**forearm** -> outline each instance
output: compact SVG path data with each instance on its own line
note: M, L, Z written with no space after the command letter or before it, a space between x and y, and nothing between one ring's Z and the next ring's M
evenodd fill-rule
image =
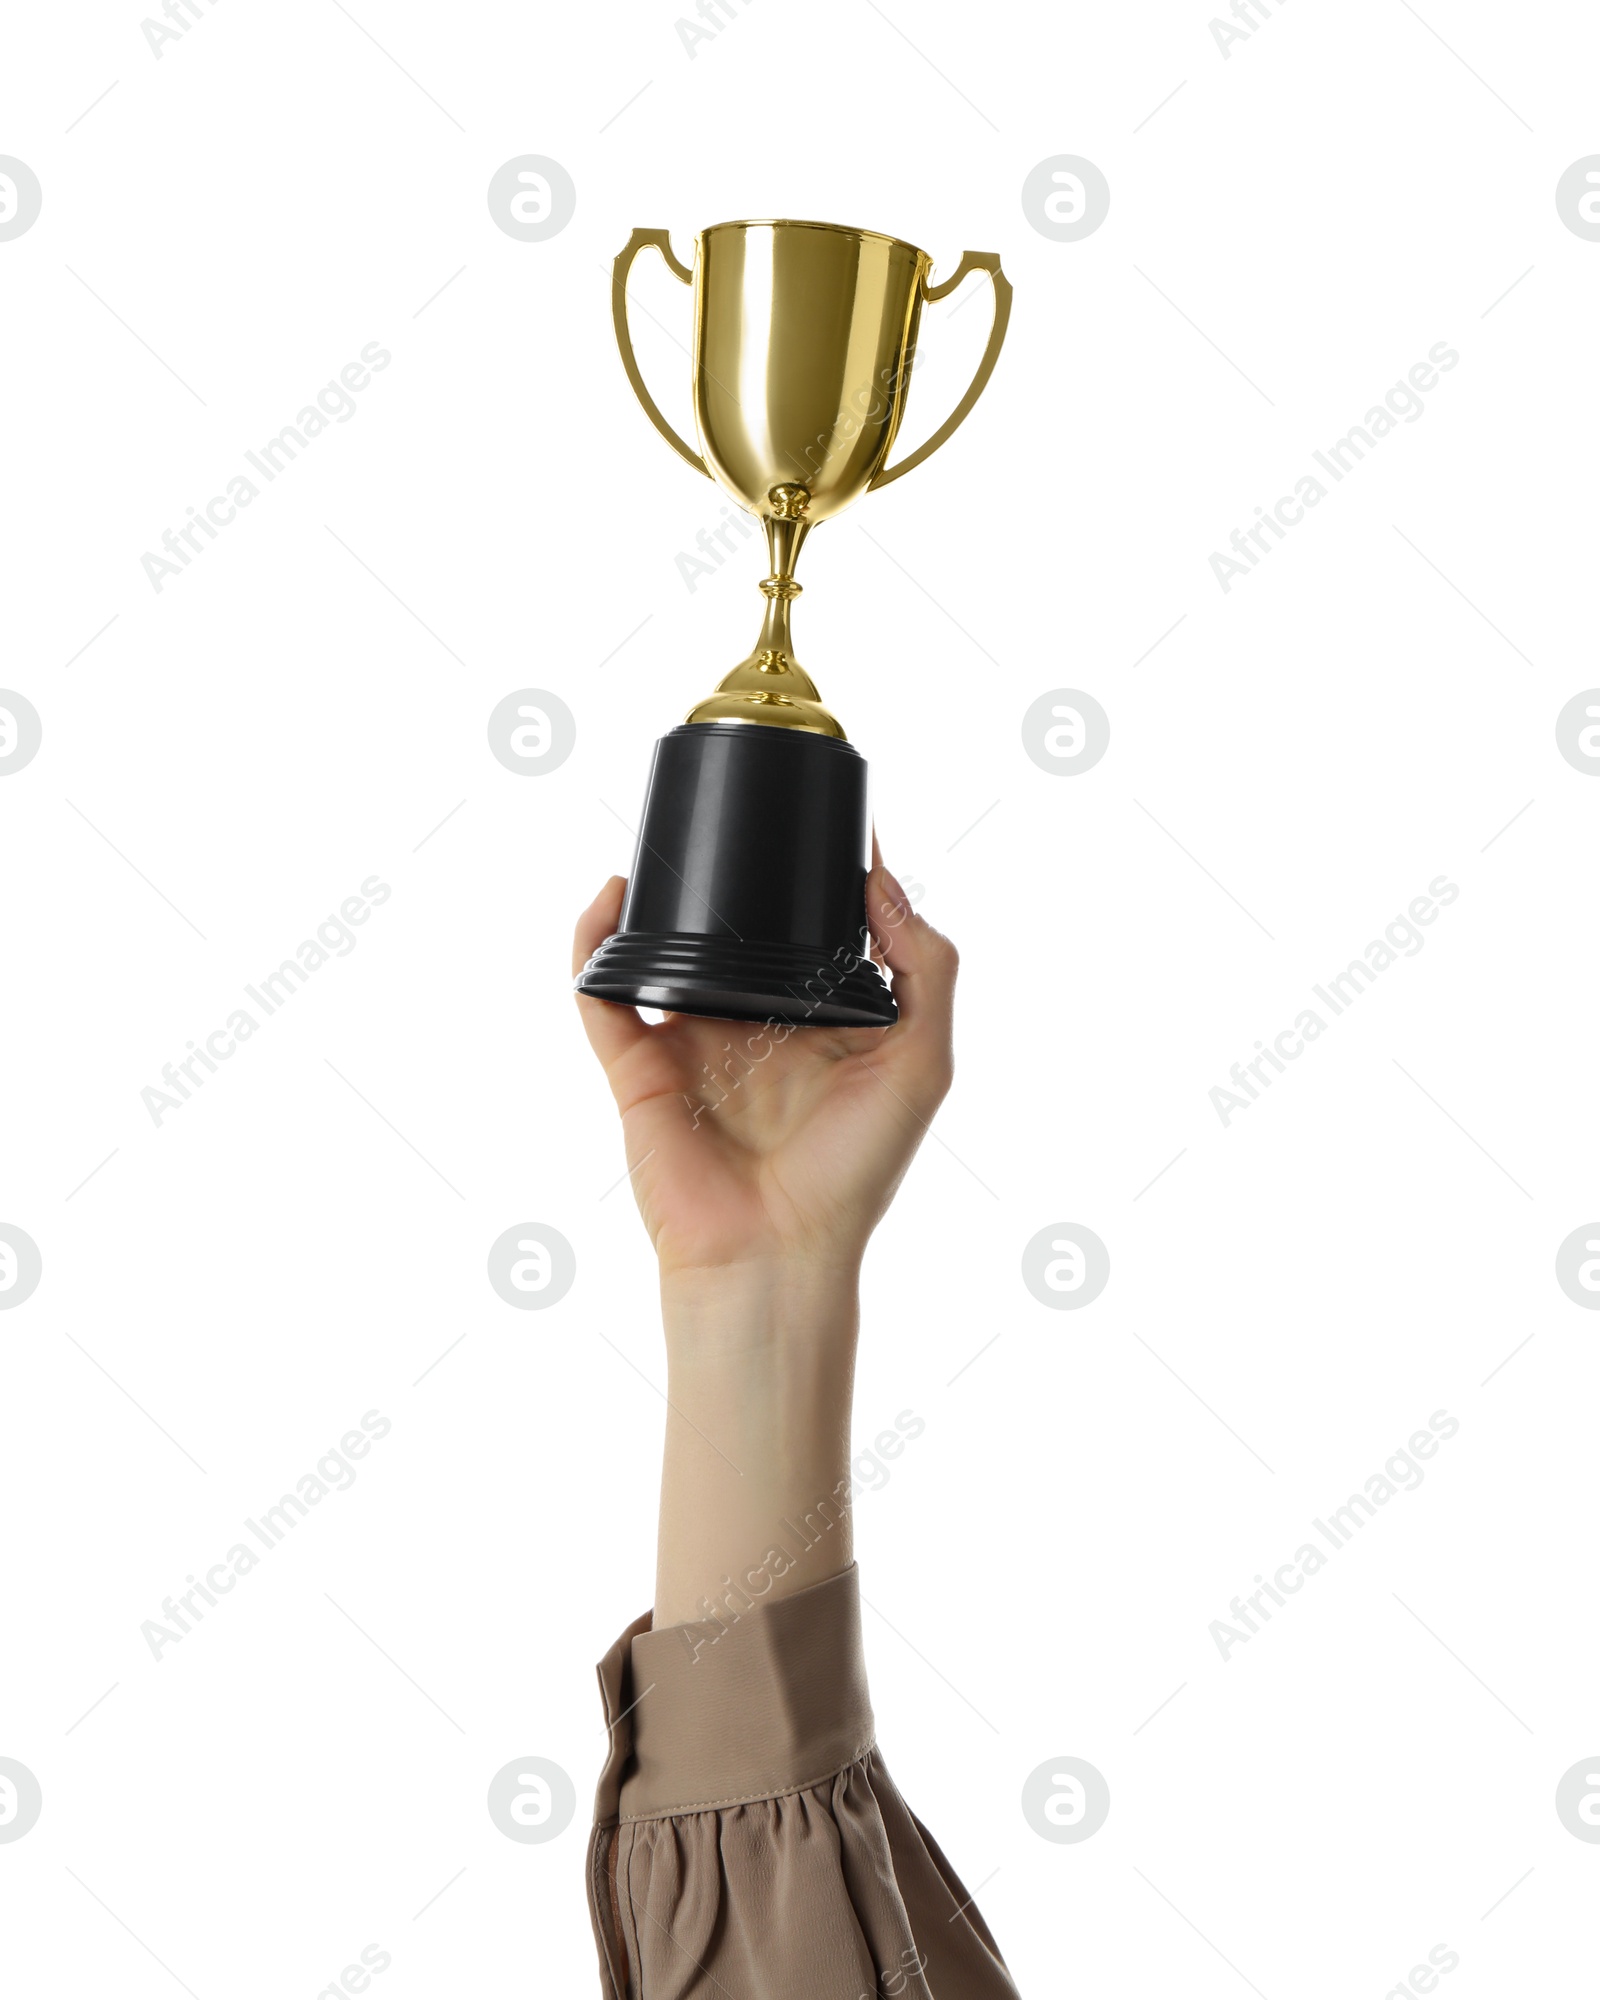
M846 1568L852 1559L848 1491L853 1370L859 1311L856 1268L760 1263L662 1276L662 1304L668 1356L668 1409L662 1484L655 1621L660 1626L731 1614L808 1587Z

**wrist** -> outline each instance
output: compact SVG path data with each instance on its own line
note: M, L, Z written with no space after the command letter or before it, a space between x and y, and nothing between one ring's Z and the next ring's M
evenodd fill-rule
M820 1435L847 1434L859 1320L858 1274L854 1266L825 1270L814 1263L761 1262L663 1274L662 1305L670 1394L675 1405L750 1443L805 1448Z
M682 1341L690 1341L696 1351L749 1350L796 1336L809 1342L854 1334L858 1320L860 1258L828 1262L809 1256L776 1254L727 1264L661 1268L660 1295L669 1353Z

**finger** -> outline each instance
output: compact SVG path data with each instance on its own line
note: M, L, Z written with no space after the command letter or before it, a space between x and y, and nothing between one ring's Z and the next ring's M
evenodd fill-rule
M872 876L882 872L883 866L879 842L874 822L871 831L871 864L867 889L869 899L872 893ZM876 933L869 925L869 951L874 962L882 970L885 964L884 954Z
M573 938L572 973L575 978L591 956L616 929L626 884L624 877L612 875L578 919Z
M587 1037L602 1066L609 1071L612 1064L651 1032L634 1008L581 994L575 996ZM572 970L575 978L599 946L617 929L625 885L624 877L612 876L577 921L573 943Z
M919 1077L937 1099L948 1086L952 1064L953 1000L959 961L955 945L913 910L900 884L879 860L867 882L867 917L876 943L892 975L894 995L900 1011L899 1024L883 1039L883 1054L905 1068L907 1075Z

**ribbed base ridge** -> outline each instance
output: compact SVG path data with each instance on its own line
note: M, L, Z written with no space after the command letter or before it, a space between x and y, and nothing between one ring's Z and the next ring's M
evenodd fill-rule
M826 947L742 940L729 936L634 931L612 935L594 954L575 983L576 991L606 1000L716 1018L823 1026L891 1026L898 1018L898 1008L879 969L870 958L854 958L846 951L832 955Z

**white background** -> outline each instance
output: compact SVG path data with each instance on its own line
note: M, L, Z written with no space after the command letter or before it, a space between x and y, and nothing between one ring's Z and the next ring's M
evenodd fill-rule
M1555 181L1592 152L1600 24L1577 5L1514 15L1475 0L1284 5L1224 59L1200 3L1063 9L753 2L690 59L669 4L547 9L221 0L156 60L132 4L15 10L0 89L0 145L41 179L40 221L1 250L5 683L40 710L44 748L1 787L6 1068L0 1215L41 1245L43 1283L0 1327L5 1606L0 1742L44 1787L40 1824L0 1853L8 1989L31 1996L314 1996L371 1942L392 1954L382 1996L592 1991L582 1826L603 1747L591 1662L650 1598L662 1370L650 1251L628 1200L613 1113L566 992L572 918L629 851L651 743L748 648L760 609L756 543L690 594L673 561L724 504L650 434L612 351L607 269L631 229L786 213L874 226L954 257L998 248L1017 291L1010 343L978 411L939 457L808 544L798 649L870 764L885 855L963 950L956 1088L869 1258L857 1418L864 1435L913 1408L928 1428L857 1512L873 1689L888 1763L979 1898L1026 1995L1381 1996L1446 1942L1449 1997L1576 1989L1600 1859L1556 1818L1557 1778L1598 1747L1591 1573L1597 1330L1554 1281L1556 1245L1594 1217L1594 820L1600 789L1556 754L1556 712L1592 684L1595 245L1561 226ZM372 1408L391 1435L204 1623L153 1661L140 1626ZM159 1129L139 1095L374 872L394 891L339 957ZM1207 1628L1441 1408L1460 1433L1272 1623L1223 1662ZM1207 1096L1442 872L1460 898L1262 1099L1224 1128ZM394 358L329 431L158 594L139 563L372 340ZM1208 562L1441 340L1462 358L1397 432L1226 594ZM484 1278L488 1243L530 1219L571 1239L578 1281L548 1313L513 1313ZM489 710L524 687L555 690L577 715L577 750L557 772L517 777L488 755ZM1048 775L1023 754L1020 717L1054 687L1090 691L1111 715L1110 753L1081 777ZM1084 1312L1050 1313L1022 1285L1021 1246L1061 1220L1105 1238L1112 1281ZM573 1774L579 1818L546 1846L505 1840L483 1804L491 1775L530 1754ZM539 244L497 230L484 199L494 169L527 152L559 159L579 192L572 225ZM1081 1846L1042 1842L1019 1810L1026 1775L1067 1754L1107 1775L1111 1819ZM1022 180L1058 153L1091 158L1111 182L1110 219L1076 244L1029 226ZM966 293L928 314L907 444L960 394L989 313ZM636 283L643 365L686 425L689 296L651 259Z

